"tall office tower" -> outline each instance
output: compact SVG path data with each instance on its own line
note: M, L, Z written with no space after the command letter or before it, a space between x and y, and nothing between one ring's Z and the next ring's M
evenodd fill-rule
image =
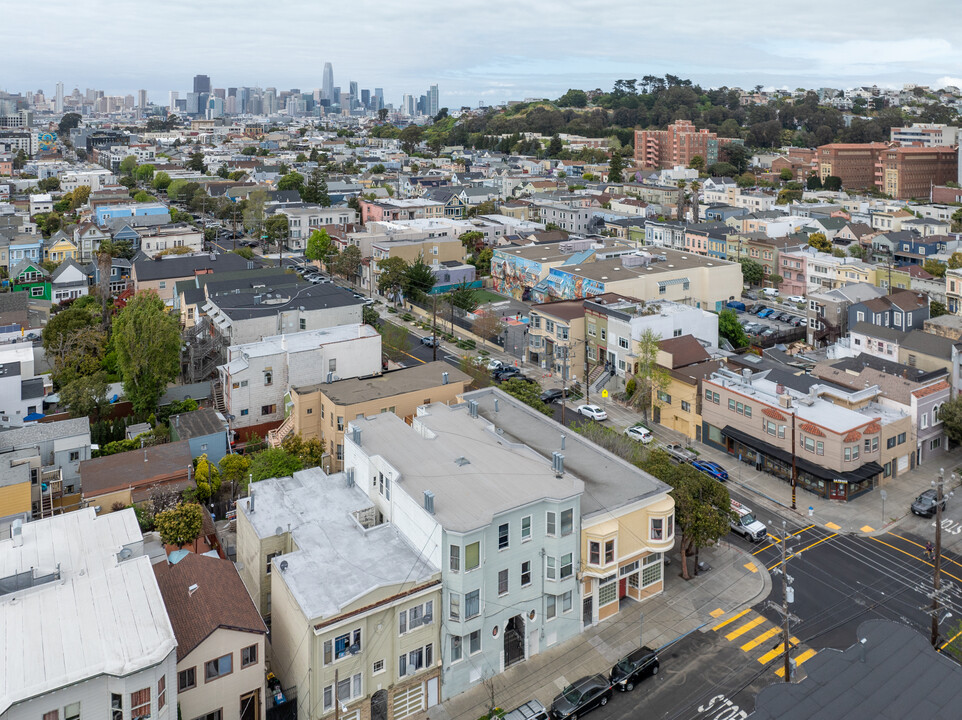
M144 89L139 89L137 95L137 107L143 109L147 108L147 91Z
M190 115L196 115L199 111L199 93L191 92L187 93L186 102L186 112Z
M86 88L85 93L85 99L88 104L93 104L98 97L96 89Z
M427 97L428 99L428 103L427 114L434 116L438 114L440 108L439 105L439 93L438 84L430 86Z
M239 114L251 113L250 107L252 98L260 93L253 93L250 88L244 87L239 87L237 93L237 97L236 112Z
M277 113L278 109L278 102L275 88L267 88L263 94L262 103L262 113L266 115L272 115Z
M211 96L208 102L207 113L206 115L207 119L215 119L224 115L225 104L224 99L216 96Z
M133 95L128 94L124 98L124 109L131 109L135 107L135 99Z
M59 82L56 84L55 105L55 112L59 114L63 112L64 104L64 86L63 82Z
M213 91L213 96L222 99L226 99L226 89L222 88L215 88Z
M195 75L193 81L193 90L197 95L204 93L209 94L211 90L211 84L209 76L205 75Z
M171 90L173 91L169 91L169 109L172 113L176 108L177 102L180 98L179 97L179 91L175 91Z
M402 113L410 117L415 115L415 100L413 96L409 94L404 94L402 100Z
M361 104L365 110L370 109L371 94L369 89L362 89L361 92Z
M350 107L351 111L357 107L358 97L358 83L355 81L350 81L349 85Z
M237 106L236 102L237 100L236 96L227 96L225 103L225 114L232 115L237 114Z
M332 96L331 98L332 104L339 105L341 96L341 90L340 86L334 86L332 90Z
M341 93L340 98L339 105L341 113L350 112L352 102L351 97L349 93Z
M428 108L428 101L427 96L421 95L418 100L417 107L417 114L422 115L426 115Z
M374 91L375 105L374 110L379 110L384 107L384 103L383 88L375 88Z
M331 62L328 62L324 65L322 77L322 98L333 101L334 99L333 71Z

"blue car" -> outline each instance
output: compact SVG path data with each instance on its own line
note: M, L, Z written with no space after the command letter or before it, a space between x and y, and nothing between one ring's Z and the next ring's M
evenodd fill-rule
M717 480L722 482L727 481L729 476L726 470L718 464L714 462L703 460L697 460L691 463L693 467L702 472L703 472Z
M762 312L758 313L758 317L762 318L766 318L773 314L775 311L771 308L767 308L762 311Z

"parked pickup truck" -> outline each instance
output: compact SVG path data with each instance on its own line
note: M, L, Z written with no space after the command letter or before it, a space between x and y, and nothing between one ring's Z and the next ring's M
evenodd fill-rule
M675 460L681 463L689 463L694 460L698 455L679 443L667 443L662 446L665 451Z

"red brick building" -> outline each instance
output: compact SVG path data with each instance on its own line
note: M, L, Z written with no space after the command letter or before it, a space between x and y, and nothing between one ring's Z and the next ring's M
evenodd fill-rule
M890 148L891 143L835 143L819 146L812 167L822 181L829 176L835 176L841 179L843 187L850 189L867 189L875 187L876 167L882 152Z
M741 143L741 140L720 137L706 129L698 130L690 120L679 120L664 130L636 130L634 161L644 169L658 169L671 168L679 165L688 166L694 156L701 156L707 166L718 162L718 150L731 142Z
M929 198L933 185L943 185L946 181L956 181L958 169L958 148L946 147L897 147L882 152L876 166L876 186L888 195L896 199Z

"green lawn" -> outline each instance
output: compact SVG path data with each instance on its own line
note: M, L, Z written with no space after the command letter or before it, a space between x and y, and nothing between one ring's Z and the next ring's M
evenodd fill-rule
M474 299L480 304L484 304L494 302L501 302L509 299L509 298L487 290L479 289L474 291Z

